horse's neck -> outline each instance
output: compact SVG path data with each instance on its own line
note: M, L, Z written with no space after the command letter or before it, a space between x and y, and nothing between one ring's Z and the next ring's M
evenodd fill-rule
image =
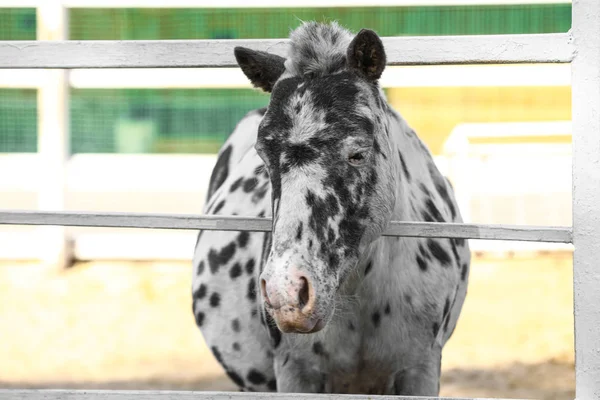
M414 131L398 113L391 109L386 113L392 151L392 159L395 164L396 188L396 199L395 208L391 219L395 221L414 221L416 217L414 210L422 207L413 203L424 197L420 190L420 184L427 184L428 163L433 162L431 155Z
M391 158L395 162L394 166L396 181L396 199L394 211L390 219L392 221L410 221L419 220L414 211L423 207L413 203L424 197L419 186L421 182L427 182L426 176L429 172L427 168L428 162L432 162L431 155L407 123L397 112L391 110L386 112L386 127L390 135ZM358 287L364 284L362 277L367 264L374 261L381 264L381 260L390 260L392 253L397 253L397 246L413 246L413 242L403 243L402 237L396 238L383 236L370 244L359 260L357 271L348 281L343 289L341 294L355 294ZM403 157L409 177L404 171L399 154ZM376 268L383 268L380 264ZM372 296L379 296L376 292Z

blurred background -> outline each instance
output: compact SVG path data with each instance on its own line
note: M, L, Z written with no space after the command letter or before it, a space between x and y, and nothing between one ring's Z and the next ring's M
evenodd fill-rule
M268 96L252 88L238 68L190 69L149 69L1 70L0 75L0 209L71 210L200 214L217 150L247 111L267 105ZM16 387L234 390L204 344L191 312L191 263L196 231L0 226L0 387ZM431 150L439 167L453 182L466 223L571 226L571 106L569 64L492 65L388 67L380 81L391 105L406 118ZM58 1L0 0L0 40L127 40L283 38L303 20L336 21L355 32L366 26L385 36L520 34L567 32L571 26L571 3L567 0L457 0L335 1L253 2L186 0L70 0L64 9ZM555 399L574 399L572 291L572 245L472 240L473 262L469 292L458 327L444 351L441 395Z

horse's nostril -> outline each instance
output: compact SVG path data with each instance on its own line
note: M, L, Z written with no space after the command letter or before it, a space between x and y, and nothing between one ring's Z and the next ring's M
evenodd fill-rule
M266 283L265 279L262 279L260 280L261 292L264 300L267 305L271 306L270 300L269 299L268 294L266 290Z
M309 285L308 281L305 277L301 277L300 280L300 289L298 294L299 298L299 304L301 310L305 305L309 303L310 296L309 289Z

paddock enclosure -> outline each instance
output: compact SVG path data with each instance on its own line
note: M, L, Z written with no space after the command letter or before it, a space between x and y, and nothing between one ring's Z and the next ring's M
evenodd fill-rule
M419 237L465 238L478 240L573 244L573 275L576 400L594 400L600 398L600 268L598 260L600 247L600 2L593 0L572 0L572 26L568 33L501 35L423 36L382 37L390 66L481 64L553 64L570 65L572 120L567 129L572 130L572 226L553 226L392 222L384 235ZM64 28L67 8L80 5L104 7L119 1L49 0L0 0L1 6L36 7L38 16L38 41L0 41L0 70L44 70L38 97L41 105L38 144L40 181L39 210L0 210L0 225L38 225L47 228L45 260L61 266L69 259L69 245L65 235L65 227L102 227L179 230L223 230L270 231L270 219L203 216L184 214L167 214L65 211L64 179L68 149L65 140L55 140L68 129L67 89L70 69L93 71L98 69L203 68L237 67L232 50L237 45L284 55L287 39L258 39L85 41L68 40ZM375 396L357 396L159 391L31 390L14 388L0 390L0 399L160 399L203 399L252 398L256 399L327 398L367 399ZM459 152L461 138L470 136L468 127L456 134ZM193 0L173 0L181 7L199 4ZM127 0L130 6L147 6L151 2ZM395 4L412 2L385 0L380 4ZM404 397L384 396L399 399Z

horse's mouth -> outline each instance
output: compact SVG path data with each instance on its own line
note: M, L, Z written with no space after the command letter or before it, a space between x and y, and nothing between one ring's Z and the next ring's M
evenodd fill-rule
M284 333L309 334L315 333L323 329L325 325L322 319L316 321L311 321L305 324L301 325L278 324L278 328Z
M271 307L265 306L266 312L270 314L276 324L278 329L283 333L288 333L309 334L317 332L323 329L326 324L322 318L318 318L313 314L306 315L296 309L283 307L279 309L275 309Z

